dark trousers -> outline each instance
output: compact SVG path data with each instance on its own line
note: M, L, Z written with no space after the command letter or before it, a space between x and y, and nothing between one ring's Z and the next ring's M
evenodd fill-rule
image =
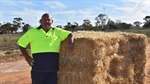
M31 71L31 74L32 84L57 84L57 71L49 72L43 72Z

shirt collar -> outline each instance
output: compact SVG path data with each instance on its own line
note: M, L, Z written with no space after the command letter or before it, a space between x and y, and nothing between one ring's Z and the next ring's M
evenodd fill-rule
M38 29L42 29L42 26L41 25L36 28ZM52 27L51 26L50 30L54 30L56 28Z

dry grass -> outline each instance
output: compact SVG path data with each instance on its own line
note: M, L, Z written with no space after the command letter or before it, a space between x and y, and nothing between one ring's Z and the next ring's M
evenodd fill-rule
M18 39L21 35L19 34L1 34L0 37L0 50L4 50L2 51L7 50L9 50L18 49L18 45L17 47L16 43Z
M0 61L3 62L7 62L19 60L21 55L22 55L16 43L18 39L21 35L19 34L0 34Z

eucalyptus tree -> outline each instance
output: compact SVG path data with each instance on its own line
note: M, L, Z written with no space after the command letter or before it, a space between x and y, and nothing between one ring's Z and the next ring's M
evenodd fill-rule
M71 31L74 32L76 27L78 27L79 26L77 22L73 22L71 27Z
M150 16L145 16L144 20L147 22L150 22Z
M66 30L69 30L73 32L74 32L76 27L78 27L78 23L76 22L70 23L72 22L68 22L67 25L64 26L65 31Z
M130 29L132 25L133 24L129 24L127 23L123 22L118 24L119 26L119 28L117 29L123 30Z
M0 28L0 30L3 34L10 33L11 33L11 29L13 25L9 22L2 24Z
M58 25L55 27L62 28L62 25Z
M133 24L137 27L135 28L140 28L140 25L143 24L139 21L135 21Z
M104 29L104 25L106 25L109 18L108 17L106 14L99 14L96 18L95 16L96 24L95 22L96 26L97 27L101 30Z
M118 19L116 19L114 24L116 28L117 29L121 29L122 28L120 24L122 23L122 21Z
M67 22L67 25L64 26L65 31L66 30L70 30L72 25L71 22Z
M145 18L143 18L145 21L143 27L146 28L150 28L150 16L145 16Z
M113 20L109 19L107 23L106 28L108 28L108 30L112 30L116 29L115 24L115 22Z
M23 19L19 17L15 18L14 18L13 22L13 26L12 31L18 32L17 31L20 27L21 29L22 24L25 24L23 23L22 22Z
M24 26L22 28L23 32L27 32L29 28L30 30L31 26L28 24L24 24Z
M84 19L83 22L82 27L84 27L86 29L91 30L93 26L92 25L90 20L86 19Z

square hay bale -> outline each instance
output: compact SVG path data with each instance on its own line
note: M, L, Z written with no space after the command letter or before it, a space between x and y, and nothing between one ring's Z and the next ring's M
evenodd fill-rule
M60 58L58 76L58 84L144 84L145 82L146 74L145 70L146 58L146 50L147 38L145 35L141 34L130 33L122 32L108 32L110 33L102 32L93 32L82 31L78 32L75 32L74 35L75 42L74 47L74 51L70 52L67 45L67 39L63 42L61 47L60 54Z

